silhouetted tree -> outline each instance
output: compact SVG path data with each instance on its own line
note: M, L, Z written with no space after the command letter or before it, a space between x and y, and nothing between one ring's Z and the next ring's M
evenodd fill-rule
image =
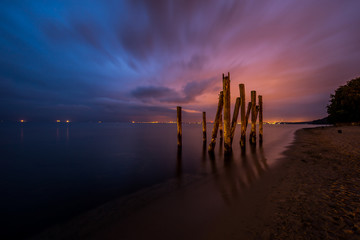
M329 115L329 121L332 123L343 123L356 122L360 122L360 77L348 81L346 85L340 87L335 91L335 95L331 94L330 103L327 107L327 111Z

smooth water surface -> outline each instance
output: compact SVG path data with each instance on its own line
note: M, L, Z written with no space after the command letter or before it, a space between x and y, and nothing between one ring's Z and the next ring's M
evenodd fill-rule
M214 155L207 154L207 145L203 145L201 124L183 124L183 145L181 151L177 148L176 124L80 123L59 124L19 123L15 124L0 123L0 149L1 153L0 172L1 180L0 219L3 229L1 238L30 236L51 225L66 220L75 215L115 198L173 178L179 178L184 174L204 177L225 172L239 177L241 185L248 186L269 168L275 165L286 145L290 144L297 129L307 127L306 125L264 125L264 141L262 146L250 147L248 143L245 153L240 150L239 141L240 125L237 127L233 144L233 154L229 156L231 164L225 164L222 145L217 142ZM211 136L212 124L207 124L208 144Z

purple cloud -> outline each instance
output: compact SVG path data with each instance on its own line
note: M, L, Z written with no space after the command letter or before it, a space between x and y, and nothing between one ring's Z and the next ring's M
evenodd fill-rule
M360 6L359 1L283 1L277 0L269 2L239 1L151 1L146 0L124 1L93 1L81 4L72 1L32 2L3 1L0 5L0 90L2 102L0 106L0 119L16 119L25 112L31 117L41 107L41 112L36 114L36 118L55 119L57 113L49 110L53 106L87 106L76 113L79 119L90 119L106 112L101 110L101 105L115 116L121 113L121 120L127 121L134 117L148 119L157 115L168 116L168 110L179 104L198 111L206 110L210 119L215 113L218 93L221 89L221 74L231 72L232 102L238 95L238 83L245 83L247 92L256 90L265 97L265 120L275 120L279 118L286 120L304 119L309 120L326 116L326 107L330 94L340 85L360 74L358 63L360 59L360 33L357 28L360 23L360 17L357 11ZM130 114L122 110L135 105L140 107L142 112ZM153 111L142 111L155 105L165 112ZM107 103L96 100L109 99ZM24 103L29 111L23 108ZM66 111L63 107L59 112Z

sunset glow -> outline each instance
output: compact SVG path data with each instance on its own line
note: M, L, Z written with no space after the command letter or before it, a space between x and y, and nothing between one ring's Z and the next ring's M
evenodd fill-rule
M330 94L340 85L360 74L358 63L360 62L359 1L283 1L277 0L269 2L245 1L190 1L162 2L141 0L137 1L92 1L81 4L69 1L47 1L43 2L3 1L0 5L0 13L3 18L0 24L0 47L1 119L16 121L21 114L29 119L51 121L58 116L68 116L77 121L97 121L100 115L103 121L142 122L163 122L174 121L176 117L175 106L183 106L183 121L201 121L201 112L206 111L209 121L214 119L219 92L222 88L221 74L231 72L231 100L233 105L239 94L238 84L244 83L248 102L251 90L255 90L264 97L264 121L306 121L325 117Z

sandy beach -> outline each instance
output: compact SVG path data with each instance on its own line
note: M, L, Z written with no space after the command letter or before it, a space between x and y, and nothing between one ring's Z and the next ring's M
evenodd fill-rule
M208 177L186 175L135 193L107 203L67 222L51 228L31 239L360 239L360 127L354 126L330 127L297 130L294 143L286 150L280 164L266 172L249 187L245 187L239 192L235 186L239 181L231 178L231 169L226 167L230 173Z
M271 193L270 198L275 206L272 216L273 221L267 226L266 236L275 239L360 239L360 127L354 126L332 127L301 130L297 132L295 144L286 151L287 159L283 167L285 174L283 179L277 189Z

